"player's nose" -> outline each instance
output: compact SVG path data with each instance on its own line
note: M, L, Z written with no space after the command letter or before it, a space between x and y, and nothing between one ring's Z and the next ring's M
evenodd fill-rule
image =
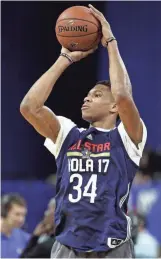
M92 100L92 98L88 96L84 98L84 103L89 102L93 101Z

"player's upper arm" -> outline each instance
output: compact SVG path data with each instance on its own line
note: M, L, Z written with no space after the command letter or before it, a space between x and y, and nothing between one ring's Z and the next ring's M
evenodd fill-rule
M22 105L21 107L20 105L20 111L21 113L25 118L36 130L39 133L43 136L47 138L49 138L54 142L56 141L58 134L60 130L60 123L57 117L48 107L44 106L39 109L39 110L32 112L32 110L28 110L29 108Z
M141 122L139 113L136 106L134 102L131 94L128 95L119 97L117 102L118 112L121 120L125 128L128 135L135 144L136 145L137 145L142 141L143 131L143 126Z

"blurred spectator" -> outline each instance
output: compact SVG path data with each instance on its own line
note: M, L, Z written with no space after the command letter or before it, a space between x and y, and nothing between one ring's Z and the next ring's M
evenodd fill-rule
M129 199L128 210L129 213L135 215L135 225L132 232L134 235L134 239L136 243L135 249L136 257L154 257L161 256L161 252L159 255L159 248L161 245L161 225L160 221L161 215L161 152L158 152L150 150L146 150L142 159L141 158L140 171L136 175L135 179L134 179ZM138 213L140 215L138 220L137 217ZM139 224L139 226L136 225Z
M153 179L153 175L149 173L144 173L146 172L139 171L136 175L135 179L134 180L130 195L129 202L129 209L131 210L135 210L136 212L145 216L148 215L152 208L152 207L158 199L158 197L161 185L161 182Z
M149 232L146 227L146 222L144 217L140 215L137 215L138 227L138 232L136 238L134 249L136 258L157 258L159 254L159 245L157 241Z
M20 257L21 258L50 258L51 250L55 240L54 230L54 220L55 204L55 200L54 198L49 201L48 208L45 212L44 218L36 227L31 238L28 243L26 247L22 253Z
M30 237L31 236L20 228L24 225L27 210L26 202L23 197L18 194L13 193L2 196L1 203L1 258L18 258L22 251L26 245Z

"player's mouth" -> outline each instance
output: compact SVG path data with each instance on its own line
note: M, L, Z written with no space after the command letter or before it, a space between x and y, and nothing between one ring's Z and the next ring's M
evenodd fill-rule
M81 108L81 110L89 109L90 107L89 106L84 104Z

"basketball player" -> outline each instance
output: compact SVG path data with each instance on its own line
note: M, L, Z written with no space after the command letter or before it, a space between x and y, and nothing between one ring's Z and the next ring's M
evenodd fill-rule
M132 182L139 164L147 137L146 129L133 100L130 81L128 74L118 49L117 41L114 37L109 24L101 13L91 5L89 5L89 11L101 22L103 35L102 42L103 46L107 49L109 57L109 68L110 82L106 81L102 81L96 84L89 92L84 101L82 108L82 118L90 123L89 129L79 129L71 120L61 116L57 116L48 108L44 105L52 90L58 78L62 75L63 71L73 63L87 56L95 50L81 52L79 51L71 52L66 49L62 48L60 56L52 67L45 73L40 78L32 87L22 101L20 109L22 114L39 133L46 138L45 145L55 157L57 166L56 203L55 221L57 226L56 231L56 241L53 246L51 257L56 258L102 257L103 258L113 257L131 258L134 256L132 243L130 238L131 234L130 218L127 215L127 203ZM117 128L116 126L116 119L119 114L121 121Z

